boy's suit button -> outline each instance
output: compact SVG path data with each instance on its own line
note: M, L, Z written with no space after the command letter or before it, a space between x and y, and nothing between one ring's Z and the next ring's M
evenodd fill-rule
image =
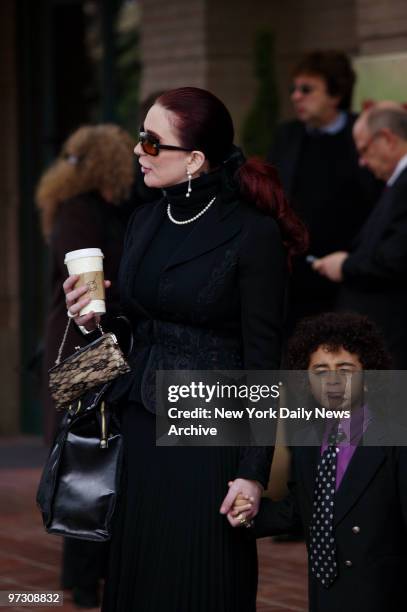
M345 561L345 566L348 567L352 567L353 564L352 561L348 560Z
M352 532L355 534L359 534L360 532L360 528L359 526L356 526L352 527Z

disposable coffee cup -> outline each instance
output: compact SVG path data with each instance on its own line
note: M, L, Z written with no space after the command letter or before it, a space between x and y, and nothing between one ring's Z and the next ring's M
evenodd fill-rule
M79 275L79 278L75 285L75 288L87 286L88 290L83 297L91 297L90 303L80 310L81 316L91 312L102 314L106 312L105 301L104 272L103 274L103 254L101 250L97 248L88 248L86 249L81 249L66 253L64 262L68 269L69 275Z

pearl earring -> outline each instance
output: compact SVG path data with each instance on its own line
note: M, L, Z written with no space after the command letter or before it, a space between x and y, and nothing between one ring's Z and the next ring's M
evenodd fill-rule
M186 197L189 198L192 191L191 185L192 175L190 171L188 169L187 171L188 183L187 194L186 192Z

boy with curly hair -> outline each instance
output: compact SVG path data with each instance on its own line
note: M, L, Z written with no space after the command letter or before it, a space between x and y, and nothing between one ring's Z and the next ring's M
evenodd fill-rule
M263 498L252 532L259 537L303 531L306 539L309 569L309 612L389 612L400 612L406 599L405 580L407 573L407 447L363 446L361 440L366 431L365 425L360 424L358 436L342 443L347 434L340 424L325 437L321 447L292 447L292 477L289 483L289 494L281 502ZM308 370L311 380L313 374L331 377L344 372L355 375L367 370L388 370L390 359L378 330L370 320L357 314L326 313L300 322L289 345L289 367L295 370ZM239 496L232 513L239 518L241 523L246 509L250 507L250 501ZM363 387L363 376L358 377ZM359 394L363 401L363 388Z

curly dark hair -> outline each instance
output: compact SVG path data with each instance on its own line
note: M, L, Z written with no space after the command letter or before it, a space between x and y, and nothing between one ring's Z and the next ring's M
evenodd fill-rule
M364 370L385 370L390 368L391 359L385 345L384 339L376 325L367 317L353 313L340 313L331 312L302 319L298 324L289 342L288 349L288 368L295 370L306 370L309 366L311 354L321 346L326 346L329 350L336 351L343 348L349 352L357 355L362 364Z
M292 72L294 78L300 75L313 75L321 77L325 80L328 93L332 96L340 96L339 109L347 111L350 110L355 79L355 73L346 54L340 51L332 50L316 50L308 53L297 64Z

